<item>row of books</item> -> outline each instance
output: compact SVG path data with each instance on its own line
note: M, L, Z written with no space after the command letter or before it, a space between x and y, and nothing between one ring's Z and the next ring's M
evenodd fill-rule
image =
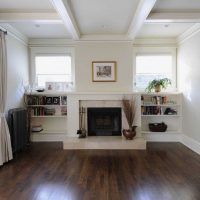
M173 108L167 107L163 108L165 107L155 106L142 106L141 109L141 114L144 115L177 115L178 113L178 111L177 110Z
M145 97L141 96L141 99L142 105L157 104L155 105L170 104L175 104L176 102L172 100L171 100L166 96L155 96L151 97L151 96L143 98Z
M31 108L31 115L34 116L46 116L59 115L57 116L62 115L67 115L67 109L66 107L62 107L61 109L52 108L40 107L33 107L35 108Z
M144 115L163 115L164 113L164 108L159 106L148 106L146 107L142 106L141 109L141 114Z
M67 96L63 96L59 97L61 96L53 97L45 96L27 95L26 99L27 101L27 105L60 105L61 102L61 105L67 105Z

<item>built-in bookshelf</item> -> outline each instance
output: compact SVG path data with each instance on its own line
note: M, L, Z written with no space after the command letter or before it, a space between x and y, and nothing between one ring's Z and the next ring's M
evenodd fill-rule
M29 113L31 128L32 133L36 135L47 134L65 134L67 131L66 125L67 115L67 95L53 94L48 94L37 92L39 93L27 94L25 96L25 102L27 106Z
M141 95L141 133L144 134L159 134L159 132L154 132L150 131L149 126L150 123L160 123L164 122L167 126L167 130L164 132L160 132L164 134L181 133L182 127L182 109L181 94L179 93L144 93L142 94Z

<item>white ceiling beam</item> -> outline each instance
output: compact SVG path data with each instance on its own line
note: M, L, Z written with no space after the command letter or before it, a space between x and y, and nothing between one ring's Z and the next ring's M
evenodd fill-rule
M63 21L64 24L67 29L71 34L73 38L73 39L77 40L80 39L80 33L78 27L74 18L71 10L67 1L68 0L51 0L52 4L60 16Z
M144 22L151 11L156 1L157 0L140 0L140 1L137 8L130 25L127 33L129 37L129 38L134 39L136 35L141 28Z
M151 13L145 21L147 23L188 23L199 23L200 21L200 13L198 12L193 12L175 13L169 12L161 13L157 12L155 13Z
M62 23L62 21L59 16L56 12L51 13L47 12L43 13L45 12L39 13L41 12L33 13L18 13L10 12L8 13L0 13L0 22L4 23L15 22L27 22L44 23Z

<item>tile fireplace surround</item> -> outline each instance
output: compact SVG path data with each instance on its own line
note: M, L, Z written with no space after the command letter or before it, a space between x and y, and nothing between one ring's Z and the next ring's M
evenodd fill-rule
M140 110L140 95L129 93L131 94L113 93L74 93L68 94L67 107L68 107L67 130L68 133L63 142L63 148L66 149L146 149L146 141L138 135L136 139L131 141L126 141L123 136L103 136L105 137L97 136L90 136L84 139L78 139L76 133L79 127L79 107L82 106L87 108L90 107L122 107L122 101L123 97L128 98L135 96L137 109L136 110L136 117L134 123L139 128L141 127ZM129 127L126 120L122 109L122 129ZM87 112L86 114L85 126L87 124ZM87 125L86 128L87 131Z

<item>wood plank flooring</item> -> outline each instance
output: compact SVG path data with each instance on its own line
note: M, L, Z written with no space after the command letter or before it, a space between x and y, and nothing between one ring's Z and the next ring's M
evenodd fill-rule
M0 168L0 200L89 200L188 200L200 200L200 156L179 143L147 143L147 150L62 150L62 143L33 143L26 151L18 154L14 160L5 165Z

